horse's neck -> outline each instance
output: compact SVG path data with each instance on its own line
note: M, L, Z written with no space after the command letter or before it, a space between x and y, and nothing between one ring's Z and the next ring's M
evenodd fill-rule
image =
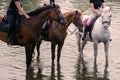
M68 12L64 14L65 17L67 21L66 28L65 26L66 30L72 22L72 18L74 13L73 11L69 12Z
M45 12L43 12L40 14L33 16L31 16L30 22L34 25L30 25L33 27L37 29L40 29L44 23L49 17L48 16L49 12L43 11ZM33 23L33 21L34 21L34 22Z
M96 21L94 25L94 29L92 29L102 33L107 31L103 26L101 17L99 17Z
M38 15L39 20L38 21L39 26L38 27L40 27L41 26L42 28L42 24L43 25L45 21L49 19L48 14L50 13L48 12L43 12L45 13L41 13L39 17Z

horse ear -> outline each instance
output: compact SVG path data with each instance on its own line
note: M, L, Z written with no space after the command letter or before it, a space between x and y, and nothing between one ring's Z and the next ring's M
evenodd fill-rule
M112 7L109 7L108 11L111 12Z
M55 8L55 4L52 4L54 8Z
M103 12L103 8L99 7L100 12Z

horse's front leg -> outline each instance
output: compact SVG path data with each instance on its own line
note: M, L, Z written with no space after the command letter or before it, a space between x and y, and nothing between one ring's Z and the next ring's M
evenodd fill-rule
M57 62L61 61L60 60L61 52L64 42L65 41L63 41L58 44L58 48L57 52L58 50L57 58Z
M87 40L83 40L85 41L82 41L80 48L81 48L80 55L82 58L83 54L83 50L87 42Z
M51 44L51 48L52 58L52 62L54 62L55 56L55 54L56 42L52 42Z
M36 45L37 47L36 46L37 52L37 57L38 59L40 55L40 51L39 51L42 40L41 41L37 41Z
M33 47L34 46L30 43L29 43L25 45L26 58L26 62L27 68L29 68L31 64L32 60Z
M94 63L96 64L97 57L98 53L98 41L94 41L94 45L93 43L94 47Z
M108 63L108 53L109 45L109 41L105 42L104 43L104 47L105 53L106 63Z
M78 47L79 54L81 50L81 45L80 44L81 40L81 36L78 31L76 34L77 43Z

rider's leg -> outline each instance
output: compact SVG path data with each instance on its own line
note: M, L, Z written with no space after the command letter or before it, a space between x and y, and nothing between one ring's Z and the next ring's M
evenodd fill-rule
M92 14L89 19L85 28L84 33L84 40L86 38L87 32L91 32L91 27L94 23L98 17L96 16L98 15Z
M7 15L8 25L9 23L10 27L8 34L8 44L13 44L13 40L15 33L14 35L15 27L15 19L16 19L14 15L10 14L12 15L8 14L10 15Z

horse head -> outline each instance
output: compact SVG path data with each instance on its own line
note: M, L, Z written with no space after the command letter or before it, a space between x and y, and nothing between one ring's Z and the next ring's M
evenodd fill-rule
M60 7L60 6L56 4L52 4L53 8L53 10L49 16L51 19L57 21L59 23L63 26L67 25L66 24L66 20L61 12Z
M102 10L101 18L103 27L106 29L110 26L111 22L111 15L112 17L111 12L111 8L109 7L104 7Z
M83 32L83 25L81 17L82 17L82 12L80 10L76 10L73 17L73 24L81 31L79 32Z

